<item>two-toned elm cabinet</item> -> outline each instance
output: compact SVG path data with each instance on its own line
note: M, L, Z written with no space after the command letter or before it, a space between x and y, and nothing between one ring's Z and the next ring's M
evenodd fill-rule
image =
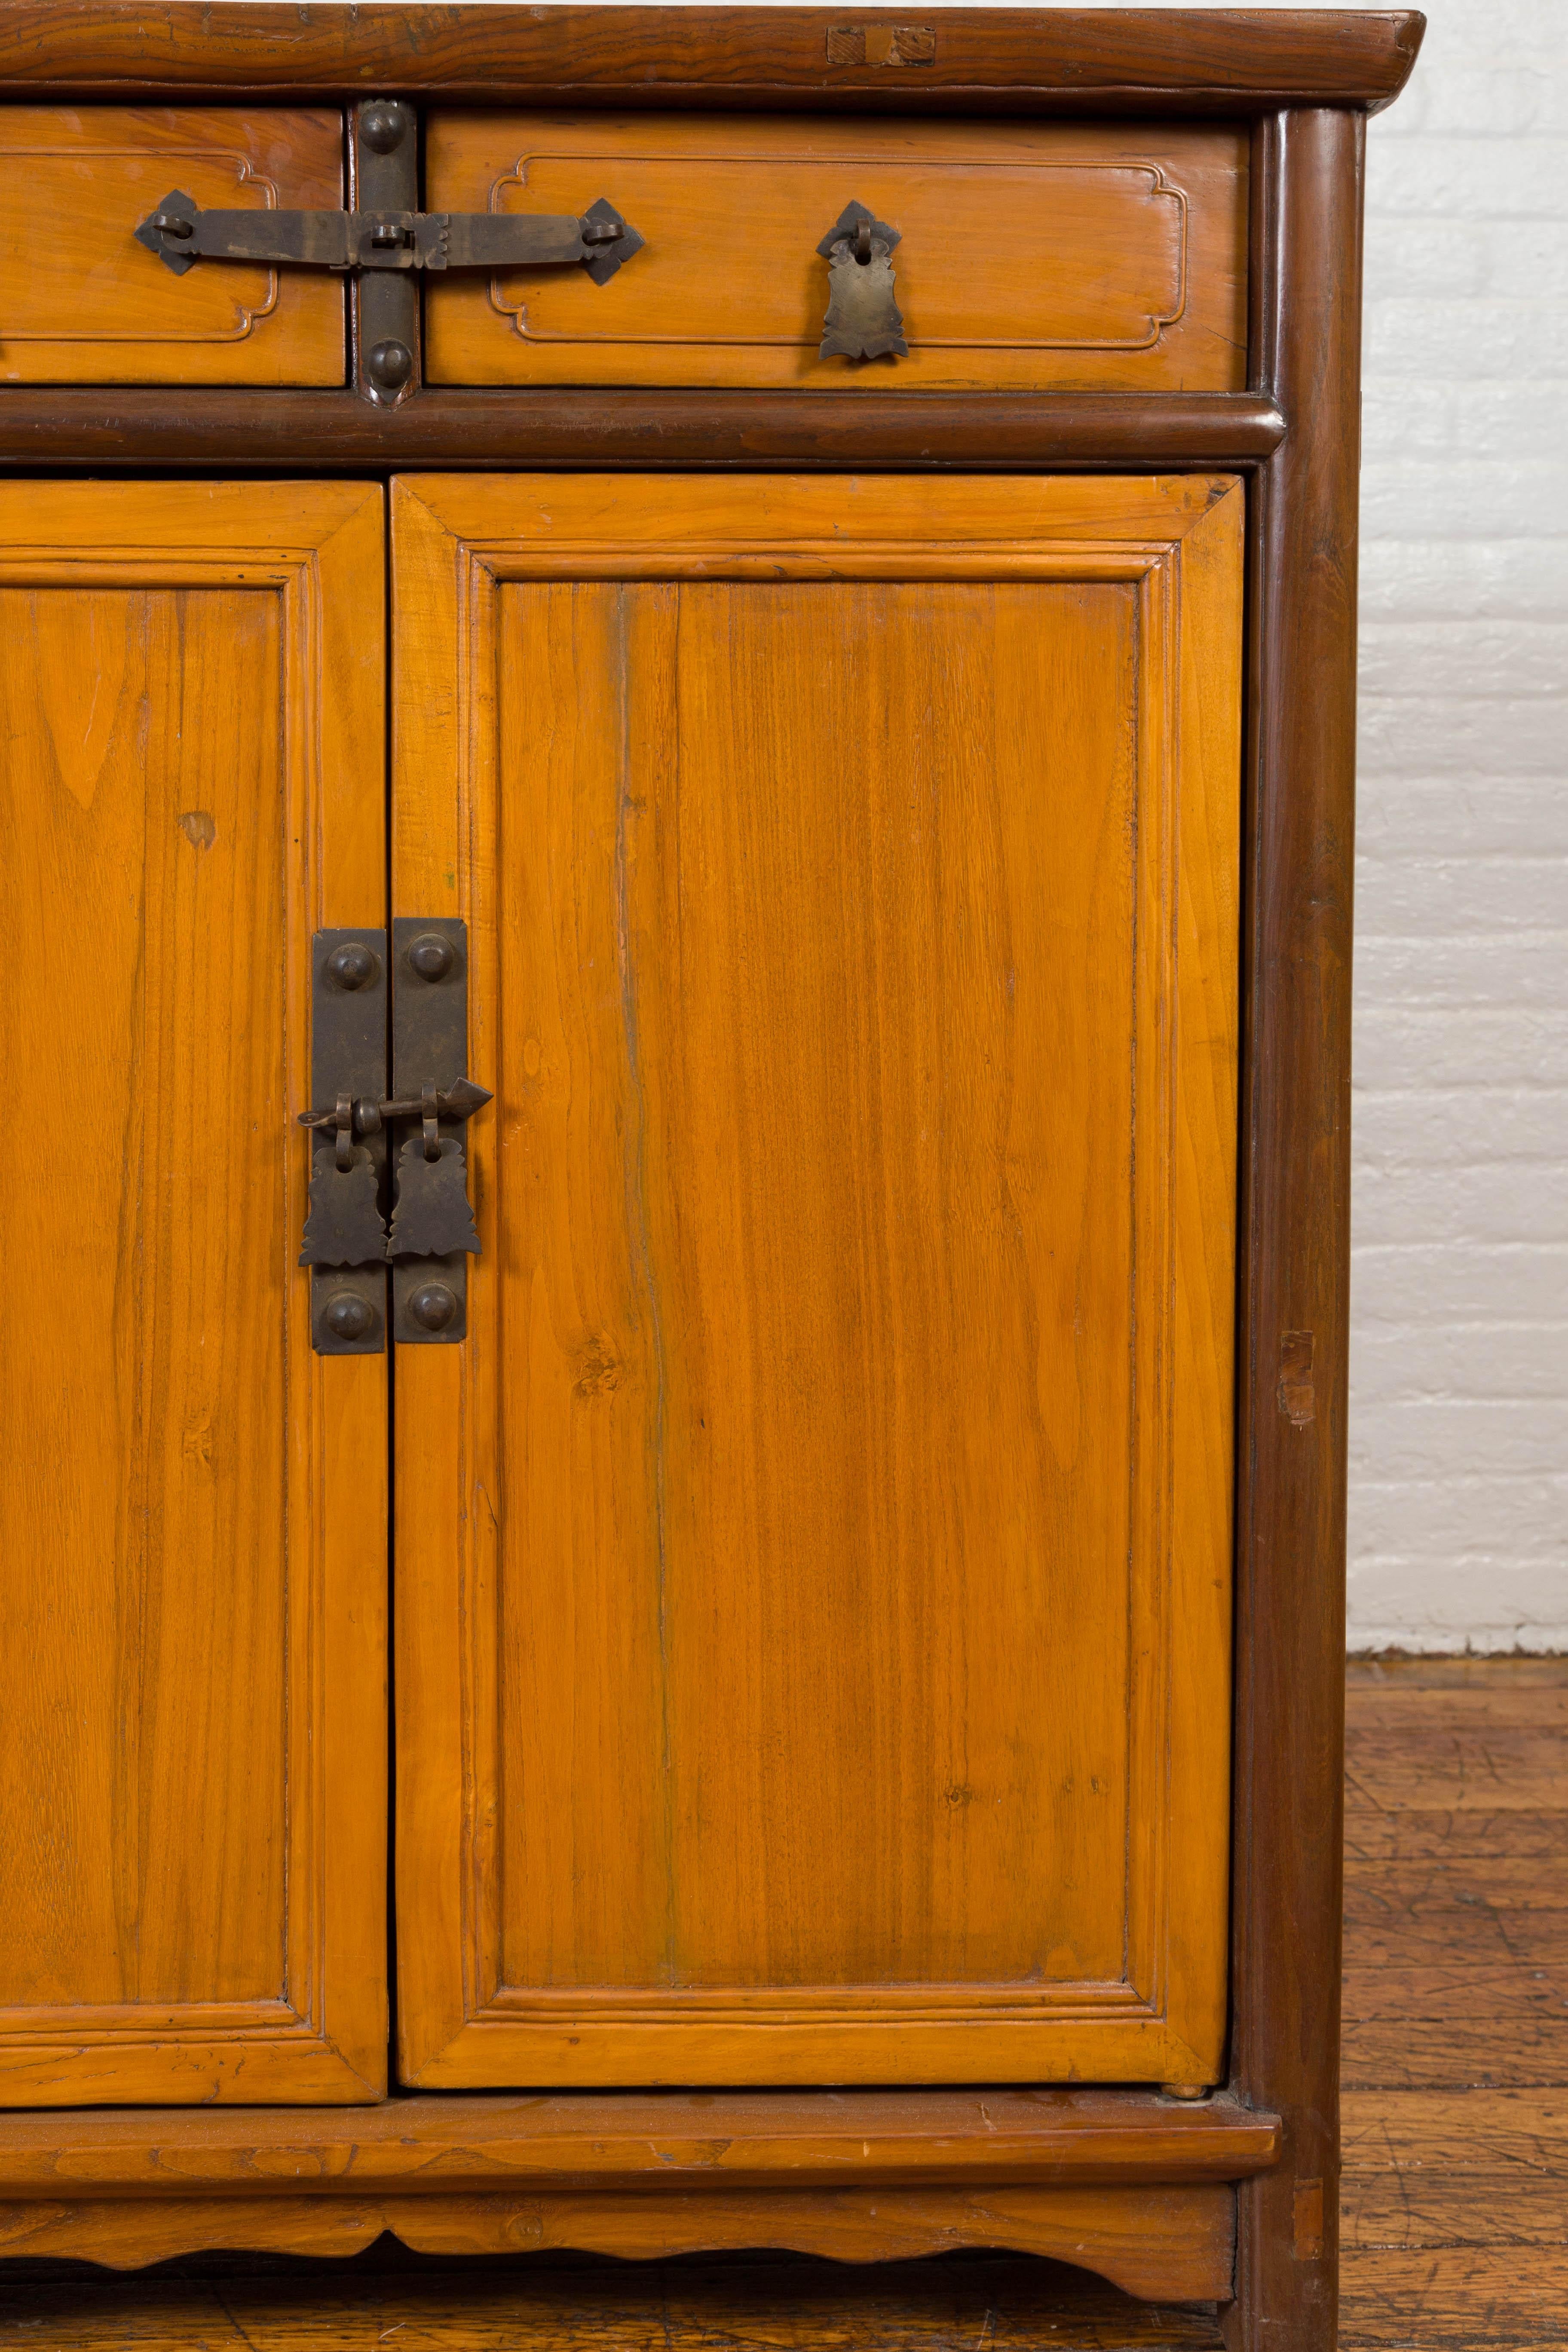
M1236 2346L1325 2352L1334 2327L1342 1543L1359 229L1363 122L1410 70L1417 16L467 6L11 3L0 10L0 650L7 1026L0 1370L0 2249L132 2265L200 2248L350 2251L386 2228L420 2250L795 2248L850 2259L995 2245L1066 2258L1150 2296L1218 2304Z

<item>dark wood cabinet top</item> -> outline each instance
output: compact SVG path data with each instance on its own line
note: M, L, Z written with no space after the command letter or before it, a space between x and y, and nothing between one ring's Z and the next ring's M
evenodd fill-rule
M1302 12L940 8L922 25L918 9L396 5L395 0L314 10L263 0L8 0L0 8L0 86L16 91L68 90L85 97L291 93L296 99L384 85L406 94L495 102L843 108L864 111L1250 113L1292 104L1378 110L1398 95L1415 63L1426 21L1415 10Z

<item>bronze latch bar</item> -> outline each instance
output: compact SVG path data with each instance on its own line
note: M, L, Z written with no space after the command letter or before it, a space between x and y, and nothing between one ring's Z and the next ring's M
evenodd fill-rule
M421 1097L401 1099L363 1097L349 1100L349 1112L345 1115L341 1105L332 1110L299 1114L298 1124L310 1129L342 1133L346 1117L349 1134L362 1137L378 1132L384 1124L395 1119L431 1118L464 1121L493 1097L464 1077L444 1090L430 1087L422 1090Z
M204 209L182 191L174 190L135 231L136 238L179 275L203 258L324 268L331 271L484 269L498 271L523 266L583 264L596 284L604 284L646 241L605 199L596 200L583 215L426 213L403 210L313 211Z

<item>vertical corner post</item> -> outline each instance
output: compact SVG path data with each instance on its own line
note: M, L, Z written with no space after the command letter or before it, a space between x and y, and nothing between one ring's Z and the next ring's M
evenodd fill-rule
M1225 2324L1237 2352L1331 2352L1336 2332L1341 1947L1351 1029L1363 119L1350 110L1302 108L1269 117L1255 142L1256 379L1279 401L1288 432L1257 478L1250 551L1241 1211L1232 2084L1241 2098L1282 2116L1285 2147L1279 2167L1240 2187L1237 2294Z

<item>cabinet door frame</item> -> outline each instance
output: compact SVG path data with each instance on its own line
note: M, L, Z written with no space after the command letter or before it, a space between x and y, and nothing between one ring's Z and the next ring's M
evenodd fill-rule
M291 1119L275 1143L284 1171L287 1263L277 1269L285 1332L286 1457L283 1860L285 1925L279 1998L225 2003L35 2005L0 2010L0 2103L19 2106L126 2103L358 2103L382 2098L386 2085L386 1358L317 1356L311 1349L310 1275L293 1265L306 1212L309 1156ZM282 825L286 936L275 943L283 969L285 1095L289 1113L309 1107L312 931L325 925L379 924L384 900L384 490L367 483L183 483L0 484L0 583L75 587L244 587L279 598ZM241 1106L216 1104L204 1141L219 1153Z
M1127 1979L1043 1989L1039 1996L946 1986L889 1998L747 1995L667 1997L511 1989L500 1983L494 1820L501 1797L495 1725L497 1465L493 1129L473 1130L475 1192L489 1252L473 1265L468 1338L460 1347L402 1351L395 1397L399 2062L402 2081L426 2089L578 2084L1051 2080L1215 2082L1223 2068L1226 1999L1235 1182L1239 858L1242 485L1231 477L913 479L485 477L404 477L394 483L394 911L462 916L471 927L470 1069L496 1088L496 594L509 581L758 578L1113 579L1138 583L1149 677L1140 762L1165 824L1144 921L1162 946L1142 964L1141 1019L1157 1030L1162 1011L1148 974L1163 956L1173 1021L1156 1074L1171 1122L1164 1205L1141 1195L1163 1256L1150 1296L1163 1301L1163 1333L1143 1335L1161 1453L1137 1475L1155 1588L1129 1696L1148 1839L1131 1870ZM1210 1829L1174 1854L1172 1823L1196 1820ZM1189 1101L1210 1126L1199 1143L1182 1130Z

